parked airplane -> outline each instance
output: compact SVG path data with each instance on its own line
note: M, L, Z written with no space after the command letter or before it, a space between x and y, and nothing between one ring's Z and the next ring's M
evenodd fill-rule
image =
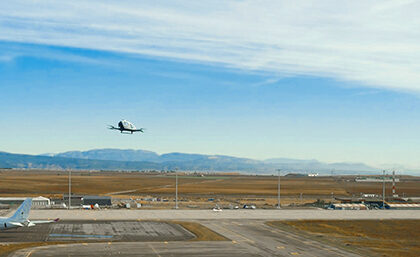
M36 221L31 221L28 219L30 208L31 208L32 200L31 198L27 198L19 207L15 213L10 217L0 217L0 230L4 230L14 228L35 226L36 224L49 223L56 222L59 220L58 218L54 220Z
M132 123L126 120L122 120L118 123L118 127L115 127L111 125L109 125L109 129L115 130L119 130L122 134L124 130L125 131L131 132L132 135L134 131L135 132L140 132L144 133L144 128L137 129Z

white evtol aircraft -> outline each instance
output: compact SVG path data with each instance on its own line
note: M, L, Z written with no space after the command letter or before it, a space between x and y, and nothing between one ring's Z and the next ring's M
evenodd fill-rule
M134 124L126 120L122 120L118 123L118 127L115 127L111 125L109 125L109 129L114 130L119 130L122 134L124 130L125 131L131 132L132 135L134 131L135 132L140 132L144 133L144 128L137 129L134 125Z
M36 221L31 221L28 219L30 208L31 208L32 200L31 198L27 198L19 207L14 214L10 217L0 217L0 230L4 230L14 228L35 226L36 224L49 223L56 222L59 220L58 218L54 220Z

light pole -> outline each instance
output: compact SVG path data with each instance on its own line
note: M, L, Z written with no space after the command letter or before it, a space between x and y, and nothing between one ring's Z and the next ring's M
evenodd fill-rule
M385 170L383 170L383 191L382 196L383 204L383 208L385 211Z
M69 169L69 193L68 198L69 196L68 203L69 204L68 208L70 211L71 203L71 169Z
M281 209L280 202L280 175L281 169L277 169L278 173L278 200L277 209Z
M175 203L175 209L178 209L178 179L177 168L176 171L176 188Z

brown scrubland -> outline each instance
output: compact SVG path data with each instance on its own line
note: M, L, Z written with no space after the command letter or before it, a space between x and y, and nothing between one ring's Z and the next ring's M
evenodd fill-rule
M134 190L138 193L173 193L175 185L175 175L171 174L167 175L136 173L72 171L72 189L74 193L87 194L104 194L122 191ZM277 195L277 176L269 176L223 175L218 174L205 176L179 175L179 192L186 194L222 194ZM306 195L316 195L331 194L347 196L362 193L372 193L381 194L383 185L379 183L354 182L352 176L342 176L340 177L281 177L281 189L283 195L296 195L302 193ZM0 194L61 194L68 191L68 172L62 171L56 171L0 170ZM416 195L420 193L420 178L407 178L397 184L397 190L407 195ZM391 183L386 183L389 191Z
M209 197L228 199L236 199L238 203L253 201L271 205L276 204L277 188L277 176L225 175L219 174L200 176L184 174L180 174L178 190L180 199L188 200L207 201ZM110 172L72 171L72 194L109 195L120 198L136 198L143 196L166 197L172 200L175 189L175 174L151 174L136 172ZM354 177L350 176L318 177L283 177L281 179L281 188L282 204L301 204L318 199L328 200L335 196L347 197L352 196L358 196L362 193L377 194L382 194L382 183L354 182ZM0 196L34 196L59 197L68 192L68 171L22 170L0 170ZM400 195L411 196L420 195L420 177L400 177L401 182L397 183L397 191ZM387 183L387 195L391 194L391 184Z

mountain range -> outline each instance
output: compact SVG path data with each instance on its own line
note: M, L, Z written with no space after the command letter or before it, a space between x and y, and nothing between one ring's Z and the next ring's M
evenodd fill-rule
M16 154L0 152L0 168L30 168L53 169L108 170L172 170L176 169L183 170L205 172L237 172L253 174L271 174L275 173L277 169L281 169L284 173L288 172L331 174L332 171L335 174L373 174L378 173L379 169L360 163L325 163L314 160L305 160L281 158L262 160L258 160L221 155L208 155L198 154L176 153L158 154L152 151L123 149L96 149L85 151L74 151L52 154L34 155Z

